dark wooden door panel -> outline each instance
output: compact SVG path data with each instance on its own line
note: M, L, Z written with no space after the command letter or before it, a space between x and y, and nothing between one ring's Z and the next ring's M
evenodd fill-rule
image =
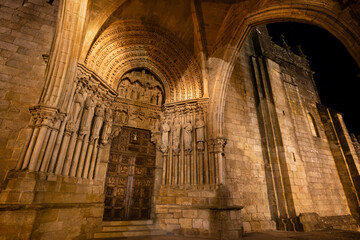
M146 130L142 130L130 128L123 128L121 134L113 140L110 152L110 156L105 186L105 197L104 220L129 220L150 219L151 199L153 187L155 159L155 147L150 141L150 132Z

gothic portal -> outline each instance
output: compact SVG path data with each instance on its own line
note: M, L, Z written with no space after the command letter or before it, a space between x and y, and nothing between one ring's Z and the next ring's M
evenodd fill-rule
M360 145L355 136L350 137L340 113L321 104L307 57L271 42L265 24L280 21L296 21L317 25L327 30L342 42L360 66L360 2L333 0L234 1L182 0L153 0L149 1L131 0L2 0L0 7L0 239L82 239L126 237L141 234L156 235L173 234L224 239L240 239L243 232L270 230L307 231L331 228L358 231L360 222Z

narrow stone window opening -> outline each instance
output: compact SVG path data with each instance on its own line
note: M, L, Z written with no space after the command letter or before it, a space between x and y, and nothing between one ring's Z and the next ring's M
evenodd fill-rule
M313 136L318 137L320 137L319 132L314 118L309 112L308 114L308 118L311 130Z

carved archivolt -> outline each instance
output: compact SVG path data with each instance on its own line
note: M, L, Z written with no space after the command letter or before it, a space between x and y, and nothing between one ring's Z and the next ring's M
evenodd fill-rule
M144 67L156 74L159 79L163 84L166 97L166 102L171 102L202 97L203 89L201 79L201 72L197 62L178 39L167 31L153 25L147 25L136 20L132 21L118 21L112 24L100 35L91 48L87 56L86 61L87 67L97 73L102 79L106 79L107 83L112 87L116 89L121 78L125 73L134 68L139 67Z

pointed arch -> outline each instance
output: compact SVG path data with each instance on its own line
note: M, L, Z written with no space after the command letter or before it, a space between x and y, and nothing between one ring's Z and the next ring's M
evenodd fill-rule
M284 4L276 4L273 0L266 3L256 5L256 9L251 9L245 12L242 4L234 5L230 10L220 30L218 38L209 61L210 69L217 69L216 72L211 73L212 78L209 84L210 93L209 118L210 125L209 134L214 137L223 137L223 122L225 103L225 99L228 83L233 70L237 55L244 43L248 35L255 26L271 23L285 21L293 21L316 25L328 31L341 41L360 67L360 27L357 21L347 11L343 11L339 3L327 4L321 4L321 1L310 1L305 3L302 1L285 1Z

